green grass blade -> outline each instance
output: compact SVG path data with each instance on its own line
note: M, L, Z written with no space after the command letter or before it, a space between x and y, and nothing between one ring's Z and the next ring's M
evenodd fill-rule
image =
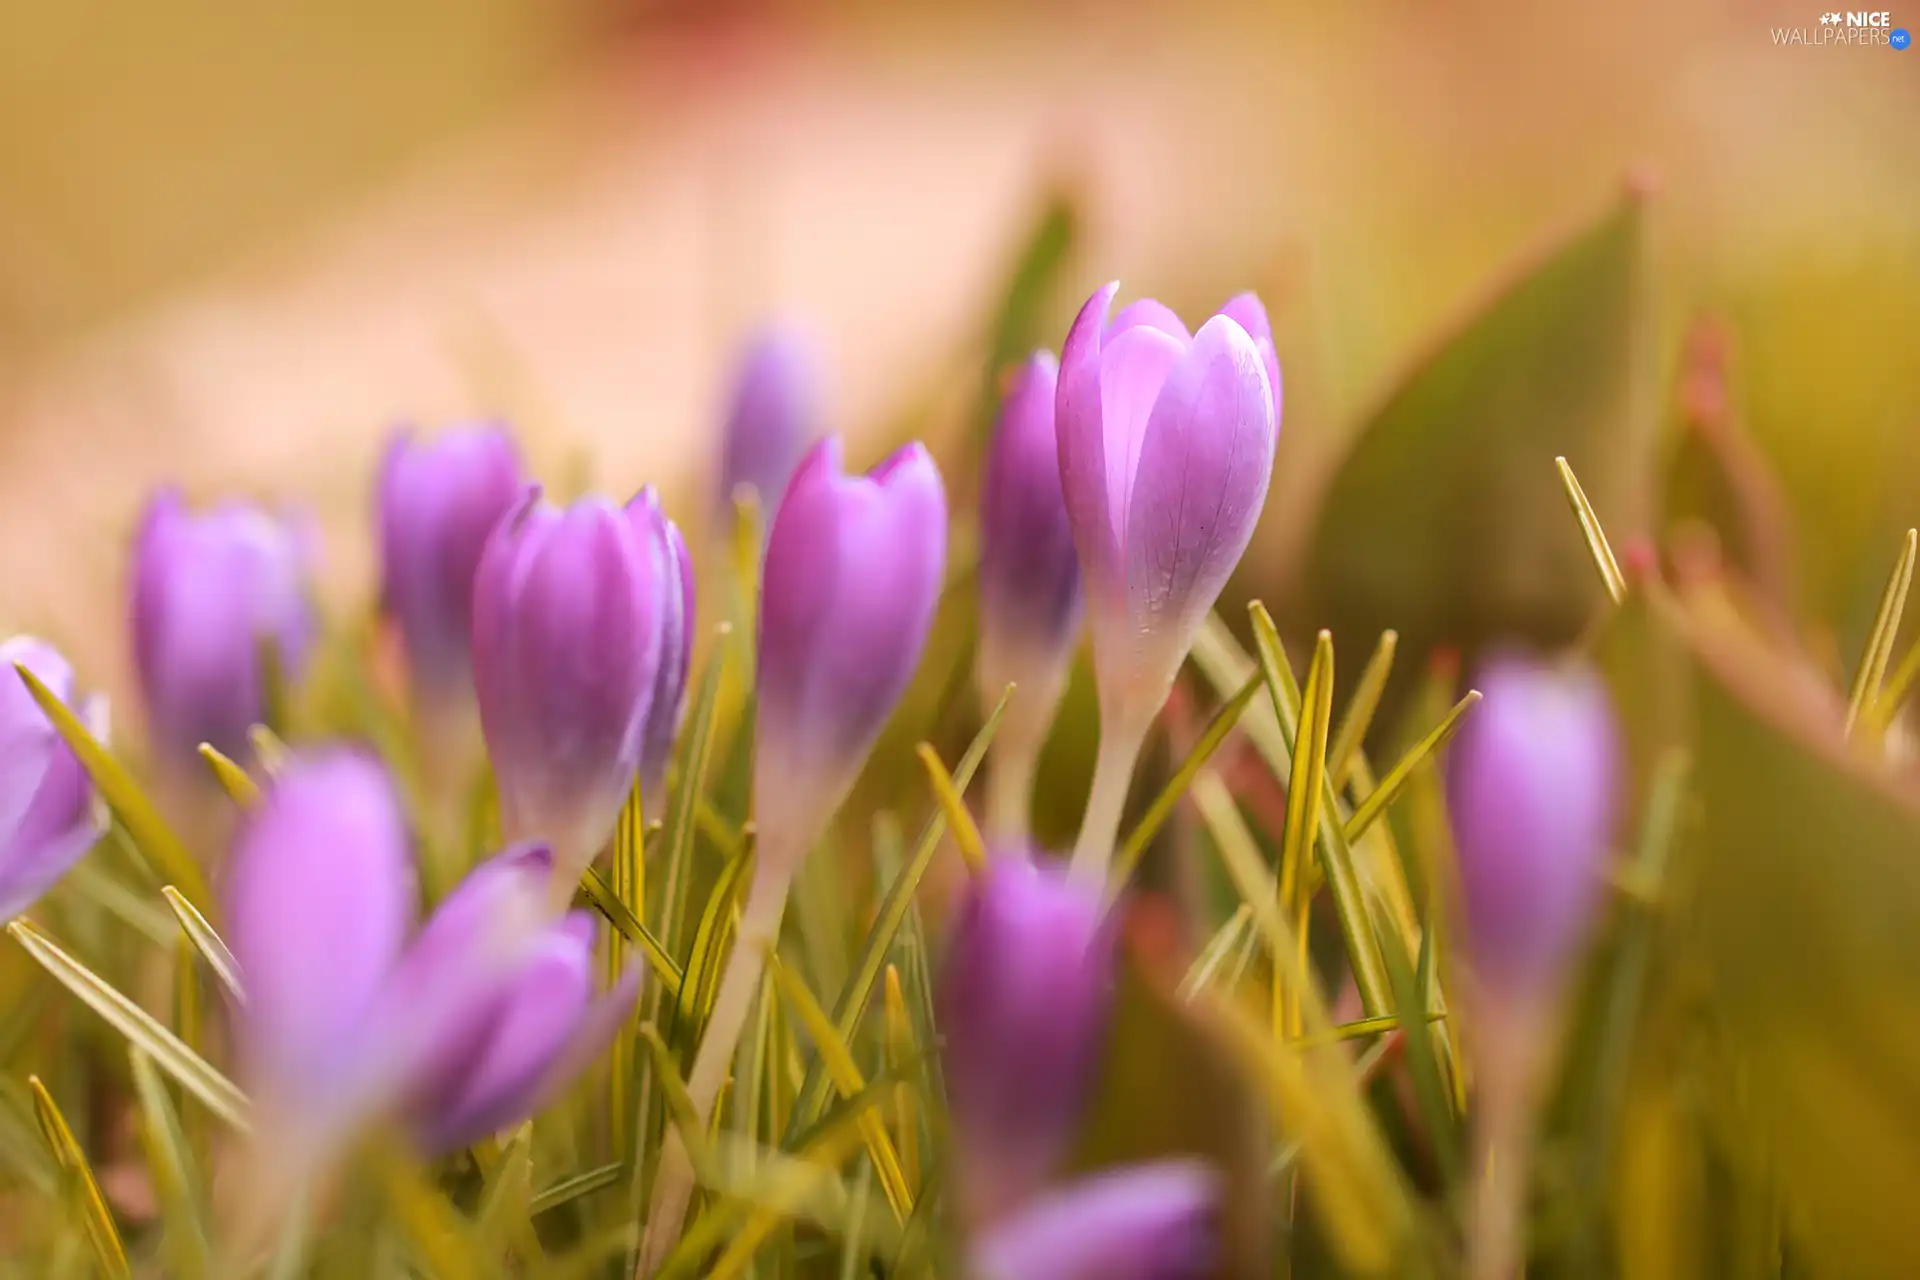
M131 1280L132 1271L119 1233L91 1166L55 1102L38 1076L28 1078L39 1128L63 1175L67 1199L79 1216L101 1272L107 1276Z
M197 1163L170 1095L150 1057L136 1046L129 1047L131 1073L141 1112L143 1149L161 1208L165 1251L172 1271L189 1280L209 1275L210 1253L205 1215L200 1199Z
M681 758L678 790L672 800L667 819L664 881L659 927L669 955L676 954L683 898L688 886L702 790L714 750L720 696L735 646L731 641L731 627L723 622L717 628L689 722L690 729Z
M1304 942L1311 894L1307 882L1308 862L1318 834L1323 791L1326 781L1326 759L1334 677L1332 636L1323 630L1318 636L1301 699L1301 732L1295 743L1280 856L1280 894L1282 909L1294 913ZM1276 1035L1291 1028L1284 998L1285 984L1274 983L1272 1013Z
M626 1171L626 1165L616 1162L595 1167L561 1180L533 1196L528 1207L528 1217L538 1217L563 1207L608 1188L618 1185Z
M1420 766L1433 758L1458 729L1464 717L1482 697L1478 690L1470 690L1449 712L1446 717L1401 759L1359 805L1345 825L1344 834L1348 844L1357 844L1398 795Z
M224 791L240 808L249 808L260 800L260 788L243 768L208 743L202 742L198 748L198 752Z
M673 999L679 997L684 976L682 970L662 944L632 911L595 868L589 866L582 875L581 889L588 902L629 942L637 945L657 980Z
M196 908L175 886L167 885L161 888L162 896L175 915L185 936L198 954L236 1000L244 1000L237 964L228 947Z
M1555 463L1572 509L1577 519L1601 580L1616 606L1624 600L1626 593L1626 580L1602 527L1597 514L1566 457L1555 457Z
M1845 724L1849 735L1863 711L1870 709L1877 702L1897 637L1920 543L1920 533L1910 528L1905 535L1895 568L1883 593L1861 662L1851 687Z
M1110 891L1115 893L1130 880L1146 850L1191 786L1194 779L1240 722L1243 714L1264 683L1256 673L1217 709L1194 747L1153 801L1139 822L1127 836L1115 856Z
M1389 679L1397 648L1398 633L1390 630L1383 632L1358 681L1327 753L1327 775L1333 791L1337 794L1344 790L1353 765L1360 752Z
M235 1128L247 1129L250 1106L242 1092L146 1011L80 963L26 921L16 919L6 929L37 963L51 974L211 1110Z
M931 790L946 819L948 827L969 870L975 876L984 875L988 868L988 856L983 838L953 780L932 744L921 742L916 751L926 773Z
M208 902L207 884L198 864L161 817L158 810L128 770L96 740L74 712L21 663L14 667L30 694L79 761L98 792L120 820L159 880L177 885L196 903Z

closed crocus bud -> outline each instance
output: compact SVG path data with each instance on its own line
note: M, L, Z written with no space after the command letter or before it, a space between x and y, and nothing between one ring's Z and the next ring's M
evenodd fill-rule
M907 445L864 476L843 475L839 440L831 436L815 446L794 477L771 530L764 568L758 656L759 700L754 795L763 858L773 838L781 848L804 853L851 783L916 669L941 594L946 554L946 503L940 474L924 446Z
M1073 862L1077 875L1104 879L1139 748L1198 632L1253 535L1269 485L1280 418L1279 372L1264 311L1252 294L1236 298L1192 335L1169 309L1149 299L1135 302L1107 320L1117 282L1097 291L1078 315L1062 348L1056 405L1060 475L1087 592L1101 711L1100 758Z
M1115 282L1095 293L1078 316L1063 347L1057 395L1058 456L1065 497L1088 590L1103 717L1147 719L1159 709L1197 631L1252 538L1268 490L1280 418L1279 371L1264 310L1251 294L1236 298L1191 336L1173 312L1151 299L1135 302L1108 321Z
M264 1111L267 1127L310 1160L372 1103L382 1072L367 1051L367 1031L407 940L415 910L415 881L402 812L387 775L371 757L343 749L294 759L247 816L236 838L224 886L226 934L246 998L236 1031L248 1091Z
M660 655L643 738L640 765L642 796L649 818L661 812L665 801L665 780L673 746L683 718L685 695L690 672L696 611L696 586L688 547L677 526L663 514L656 491L649 485L636 496L632 505L651 526L665 553L665 565L669 580L663 594Z
M817 358L804 338L792 328L776 325L761 330L744 344L725 420L719 499L723 513L729 512L737 490L748 486L756 492L764 517L770 520L798 464L819 433L820 394Z
M1548 664L1517 655L1503 655L1483 666L1475 682L1484 699L1465 720L1449 753L1446 787L1456 846L1465 950L1479 983L1504 999L1527 999L1556 988L1580 950L1601 891L1615 808L1618 755L1615 721L1606 688L1592 669Z
M964 1220L976 1225L995 1222L1050 1182L1077 1129L1095 1079L1110 1004L1112 950L1100 896L1049 863L1002 857L971 887L959 915L936 990L960 1207Z
M976 1241L970 1252L971 1272L981 1280L1199 1280L1216 1272L1219 1254L1216 1214L1219 1189L1217 1176L1203 1163L1181 1160L1114 1170L1090 1177L1033 1203Z
M1061 487L1055 422L1056 362L1048 352L1035 353L1018 372L1008 390L990 447L981 497L981 542L979 572L980 635L977 680L983 699L995 704L1009 683L1018 686L996 738L989 811L999 840L1023 840L1035 761L1055 712L1078 638L1082 607L1079 563Z
M106 737L106 701L98 696L77 702L73 669L50 644L24 635L0 643L0 923L13 918L36 902L104 833L104 824L84 770L29 692L15 668L24 667L65 704L77 711L99 741Z
M582 871L608 837L638 767L664 652L663 624L683 598L674 581L675 555L663 542L655 510L642 499L622 508L602 498L586 498L561 511L541 501L534 490L494 531L483 554L475 588L472 647L482 727L498 786L502 826L508 840L545 842L554 849L556 897L564 901Z
M525 490L520 461L513 439L503 427L482 425L447 431L430 440L408 432L397 433L388 448L378 483L378 513L382 570L381 609L398 627L416 700L429 706L463 704L470 698L470 654L475 576L490 533Z
M265 717L263 649L271 646L282 675L296 678L311 648L314 621L307 595L308 546L302 530L244 503L228 502L199 515L187 511L175 491L158 493L149 506L134 547L133 602L134 657L156 747L171 764L194 763L198 746L204 742L235 758L245 750L248 730Z

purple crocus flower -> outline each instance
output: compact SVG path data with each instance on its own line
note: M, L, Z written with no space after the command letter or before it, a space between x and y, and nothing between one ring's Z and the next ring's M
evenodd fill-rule
M163 756L175 766L191 762L203 741L231 756L243 754L248 730L265 716L262 647L272 645L280 670L292 680L305 664L315 627L305 582L311 556L305 531L245 503L227 502L199 515L188 512L176 491L164 489L151 500L135 542L132 598L135 663L153 737Z
M1250 541L1268 490L1280 418L1280 380L1265 312L1253 294L1238 296L1192 335L1172 312L1152 299L1135 302L1107 321L1117 281L1096 292L1077 317L1062 350L1057 397L1059 467L1072 527L1092 606L1091 621L1104 717L1136 718L1157 712L1197 630Z
M767 832L778 832L803 852L850 785L917 666L941 594L946 552L946 503L939 471L923 446L909 444L864 476L844 476L837 436L817 444L795 474L771 530L764 567L758 655L759 693L755 804L764 852Z
M381 609L398 625L416 698L425 705L463 704L470 696L471 669L470 648L475 577L489 534L524 491L522 468L514 440L502 426L476 425L446 432L426 441L407 431L395 433L384 458L378 485L378 513L382 572Z
M977 1239L969 1252L972 1273L982 1280L1198 1280L1214 1273L1218 1259L1217 1211L1218 1177L1205 1165L1197 1161L1176 1160L1103 1172L1040 1199Z
M688 546L677 526L665 516L656 491L649 485L641 490L632 504L651 523L655 536L666 551L665 559L669 582L664 592L661 632L661 652L644 733L639 767L644 801L649 818L658 813L665 800L665 781L672 748L683 718L685 695L690 674L696 610L695 581Z
M684 585L677 579L679 562L655 503L643 495L622 508L602 498L585 498L562 511L544 503L533 489L490 537L476 580L472 637L475 679L485 740L498 784L503 829L509 840L549 843L556 852L555 892L567 893L610 833L642 758L663 664L674 662L683 640L667 631L684 610Z
M1045 350L1028 358L1009 387L989 450L981 498L979 686L983 699L996 703L1009 683L1018 686L996 738L990 811L1000 840L1023 840L1035 761L1057 707L1078 638L1082 609L1080 570L1061 485L1055 422L1057 363Z
M354 752L334 751L296 760L269 789L240 832L227 885L226 927L246 996L237 1033L246 1079L274 1136L294 1161L324 1161L365 1123L394 1114L426 1151L443 1151L519 1122L536 1110L609 1043L637 999L637 971L604 996L592 995L592 920L578 916L551 923L542 906L552 860L543 848L514 849L479 867L447 899L409 944L415 889L406 833L391 783L375 761Z
M743 486L755 489L765 518L769 523L799 462L819 434L820 398L818 363L811 346L798 331L782 325L769 325L750 338L743 348L724 425L719 498L722 512L730 512L735 493Z
M1618 746L1613 712L1605 687L1590 668L1555 666L1510 653L1494 658L1477 674L1483 701L1465 721L1450 751L1446 781L1459 870L1464 943L1474 974L1493 999L1528 1001L1554 989L1579 951L1598 900L1615 810Z
M31 637L19 636L0 643L0 923L15 917L39 899L104 833L105 826L85 771L21 681L15 667L25 667L64 703L76 710L98 740L105 741L107 703L98 695L77 703L73 669L51 645Z
M1111 934L1102 928L1103 902L1099 893L1065 875L1054 863L1000 857L971 887L957 920L935 997L941 1031L959 1198L963 1218L974 1224L992 1223L1033 1197L1052 1179L1079 1126L1095 1078L1109 1010L1113 959Z

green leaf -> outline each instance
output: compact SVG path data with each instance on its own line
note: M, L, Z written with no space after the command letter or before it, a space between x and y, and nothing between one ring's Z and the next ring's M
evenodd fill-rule
M33 1075L28 1081L42 1134L65 1178L67 1199L80 1217L101 1272L111 1277L131 1279L131 1269L118 1231L87 1157L76 1141L63 1115L40 1079Z
M1920 532L1910 529L1905 535L1896 565L1884 591L1864 653L1850 691L1845 723L1849 734L1863 711L1870 711L1878 700L1897 637L1920 543Z
M590 866L583 872L581 889L588 901L624 938L640 947L642 955L669 996L677 998L681 990L684 974L663 945L646 927L595 868Z
M216 1114L235 1128L246 1130L250 1105L240 1090L137 1004L74 959L29 923L17 919L6 928L31 957Z
M1045 324L1048 306L1069 262L1081 221L1078 209L1063 192L1049 199L1016 257L998 309L990 322L980 411L975 436L981 450L998 412L1001 397L999 379L1006 368L1054 338Z
M1361 426L1319 509L1301 573L1305 624L1329 627L1344 647L1396 628L1417 672L1435 646L1453 645L1470 658L1482 645L1505 637L1557 646L1578 637L1606 597L1582 536L1554 482L1557 456L1577 467L1597 511L1615 531L1638 529L1651 440L1636 401L1638 305L1645 197L1631 190L1602 215L1528 265L1409 371ZM1409 683L1396 676L1384 704L1394 708Z
M171 1098L150 1057L136 1046L128 1047L132 1077L141 1110L143 1147L162 1211L165 1251L173 1273L189 1278L209 1275L210 1253L197 1164Z
M161 817L158 810L126 768L94 738L82 721L25 666L17 663L14 667L30 694L82 765L96 789L120 820L160 880L176 884L196 903L208 902L206 882L196 861Z
M231 995L238 1000L245 1000L239 978L237 962L224 942L187 898L175 886L167 885L160 890L164 899L173 912L186 938Z
M243 808L251 807L260 798L260 788L243 768L208 743L202 742L197 749L222 788L235 803Z

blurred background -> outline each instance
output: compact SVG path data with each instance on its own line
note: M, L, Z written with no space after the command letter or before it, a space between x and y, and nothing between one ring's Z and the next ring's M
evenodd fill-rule
M1525 255L1609 203L1627 177L1658 190L1648 209L1653 384L1668 398L1682 333L1703 312L1724 321L1727 390L1778 480L1796 554L1790 571L1806 615L1859 636L1902 529L1920 516L1920 52L1780 46L1773 28L1817 26L1819 9L1800 0L1625 0L1611 5L1375 2L647 3L636 0L341 0L328 4L9 2L0 43L0 617L55 637L108 687L123 688L123 542L145 489L172 476L198 496L232 488L313 503L327 529L327 589L343 605L371 590L367 492L381 437L394 423L496 413L520 422L545 473L624 492L649 479L699 522L731 344L763 315L789 315L817 328L830 366L836 420L864 462L905 422L935 434L958 427L978 367L968 362L1018 251L1051 198L1067 197L1078 231L1058 310L1112 276L1192 311L1256 286L1273 307L1289 387L1282 457L1256 560L1281 567L1310 529L1314 496L1356 425L1402 371Z

